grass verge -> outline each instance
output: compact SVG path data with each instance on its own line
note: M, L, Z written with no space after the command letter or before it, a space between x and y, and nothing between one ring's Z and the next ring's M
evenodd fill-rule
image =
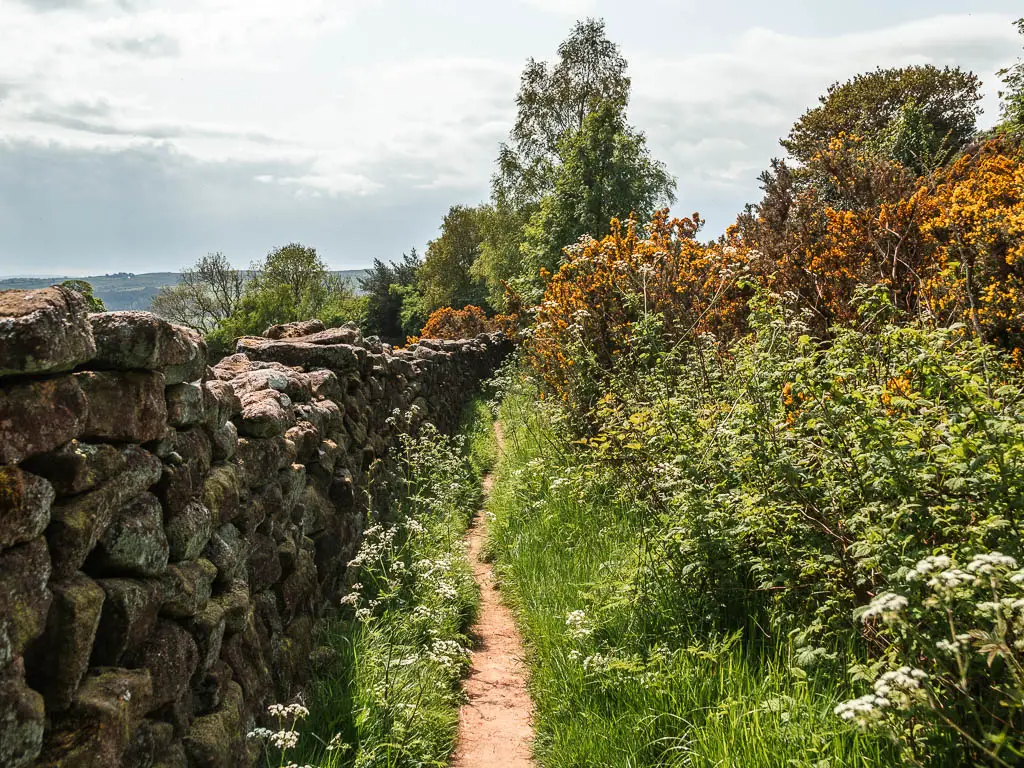
M549 412L530 397L509 395L501 408L506 440L488 510L493 516L489 546L507 597L515 607L529 650L532 694L536 702L537 754L542 765L557 768L608 766L715 766L825 768L898 765L886 740L856 733L843 726L831 710L850 693L846 680L816 675L793 664L787 642L755 647L743 641L743 633L721 634L676 628L671 640L646 633L639 617L636 561L641 543L637 515L621 492L622 478L588 467L585 457L558 434ZM671 617L660 617L661 625L671 624Z
M447 765L456 737L462 694L458 684L469 658L467 630L475 615L479 597L463 544L463 534L480 500L480 475L494 459L493 438L488 438L493 418L480 397L466 408L462 437L448 438L428 425L401 439L394 466L373 483L370 519L363 544L354 561L358 575L337 616L322 622L318 629L315 678L309 688L305 710L290 710L277 733L265 733L268 765L307 765L319 768L406 768ZM291 732L298 743L284 751L273 746L289 743Z

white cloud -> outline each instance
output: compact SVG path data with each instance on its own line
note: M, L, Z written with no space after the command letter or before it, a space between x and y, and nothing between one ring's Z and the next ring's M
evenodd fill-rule
M682 207L701 207L717 193L730 193L736 201L731 210L710 210L708 231L717 235L745 202L757 200L756 177L772 157L782 154L777 142L804 111L813 106L829 84L875 68L929 63L939 66L960 65L981 75L985 91L983 124L991 124L998 113L997 81L992 73L1011 58L1020 41L1004 16L989 14L937 16L878 30L820 37L788 35L762 28L749 29L714 52L649 56L641 52L629 56L634 85L633 120L646 129L653 150L679 178Z
M309 232L333 247L356 246L355 258L390 257L432 235L446 206L485 197L496 151L514 116L514 95L525 56L551 57L571 18L608 11L610 35L621 40L634 84L632 119L647 132L654 152L679 178L681 209L709 211L709 231L721 230L744 202L756 197L756 175L778 151L777 139L831 82L874 67L926 62L960 64L977 70L987 80L986 110L995 115L993 71L1016 55L1020 46L1005 14L935 16L866 32L843 32L842 22L821 11L830 33L794 33L781 24L743 27L725 6L705 9L718 37L704 34L691 1L645 0L627 11L595 0L509 0L483 5L477 0L435 0L429 7L412 0L0 0L0 137L0 153L26 160L9 168L0 197L0 225L0 272L18 271L10 261L26 250L69 247L53 239L54 221L81 218L78 240L102 233L104 252L134 253L139 245L120 213L116 184L134 190L133 220L155 222L170 250L187 254L167 267L189 261L198 242L230 250L232 227L247 228L234 239L250 248L251 236ZM357 226L341 209L383 222L391 209L404 211L385 239L369 238L356 244L338 221ZM78 174L84 171L112 186L98 196ZM40 193L18 199L17 189L30 183ZM131 175L148 180L140 197ZM41 183L65 185L44 193ZM525 5L551 12L540 17Z
M596 13L598 6L597 0L520 0L523 4L551 13L578 17L590 15Z

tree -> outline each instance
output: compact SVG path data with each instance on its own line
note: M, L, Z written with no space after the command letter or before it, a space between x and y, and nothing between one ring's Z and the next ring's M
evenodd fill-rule
M104 302L93 294L93 287L88 281L76 279L62 281L60 285L81 294L86 301L87 307L89 312L105 312L106 308Z
M330 272L313 247L308 247L298 243L291 243L270 251L262 262L253 265L252 294L263 293L277 305L277 314L281 319L275 322L289 322L317 317L336 291L344 290L342 283Z
M429 243L424 262L418 273L418 285L428 312L443 306L479 305L485 302L486 290L482 282L473 276L471 268L481 252L482 236L480 224L480 209L459 205L450 208L442 223L440 236Z
M1003 79L1004 89L1000 91L999 95L1002 100L1002 126L1006 131L1024 133L1024 59L1019 58L1015 64L999 71L999 76ZM1024 17L1014 22L1020 33L1024 36Z
M552 188L554 170L561 163L560 144L566 136L580 131L587 116L603 102L619 103L624 108L629 99L630 81L626 74L627 63L616 45L607 39L603 20L590 19L577 22L571 34L558 48L558 59L553 63L529 60L522 74L520 88L516 98L517 118L507 143L500 147L497 173L493 179L495 200L517 207L535 203Z
M364 278L359 279L360 288L366 296L366 303L363 327L367 335L377 335L388 341L400 341L407 335L404 331L401 315L403 296L400 290L415 285L422 260L414 248L407 254L403 254L399 262L392 261L387 264L378 259L374 259L373 267Z
M606 100L584 119L581 130L562 139L559 149L563 161L556 172L553 191L542 200L539 210L530 219L522 249L532 279L541 267L553 272L560 262L563 248L574 243L584 234L600 239L609 232L611 220L635 214L646 221L660 204L674 202L675 182L662 164L651 158L644 135L628 125L618 103Z
M235 269L221 252L204 255L193 267L183 270L179 284L162 288L153 299L151 308L154 313L173 322L191 327L205 334L210 333L235 312L242 297L246 281L243 273Z
M980 113L980 81L973 73L951 67L939 69L931 65L917 65L902 68L882 69L858 75L844 83L834 83L820 99L820 105L807 111L794 125L789 134L781 143L793 158L805 167L813 167L817 155L828 148L831 141L844 133L871 142L882 142L884 135L901 116L908 104L913 105L920 130L931 137L947 158L967 144L975 134L977 117Z
M487 292L487 303L496 309L507 310L506 297L508 282L523 270L523 261L521 252L524 230L537 206L514 207L506 201L498 201L478 207L480 231L482 236L479 253L471 268L471 274L485 285Z

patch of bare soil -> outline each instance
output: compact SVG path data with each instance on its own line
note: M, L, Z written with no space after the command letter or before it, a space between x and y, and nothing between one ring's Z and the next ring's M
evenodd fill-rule
M481 510L476 516L467 534L469 556L482 594L478 621L473 630L477 646L472 654L469 674L463 684L469 700L460 710L459 741L452 762L453 768L532 768L535 764L531 755L532 730L531 725L532 703L527 690L522 641L509 609L502 603L491 564L480 561L487 534L487 519ZM484 494L489 495L494 479L489 473L483 480ZM499 454L504 445L500 423L495 424Z

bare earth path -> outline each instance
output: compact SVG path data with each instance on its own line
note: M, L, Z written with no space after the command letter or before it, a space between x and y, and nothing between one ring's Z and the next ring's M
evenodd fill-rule
M470 671L464 685L469 701L460 709L459 742L452 761L453 768L534 768L530 747L532 703L527 692L522 642L510 612L503 604L496 586L492 566L480 560L487 532L486 515L481 511L476 516L467 534L470 561L481 592L481 604L478 622L473 629L478 644L471 657ZM500 422L494 426L499 453L504 445ZM483 482L485 497L493 487L493 477L488 473Z

